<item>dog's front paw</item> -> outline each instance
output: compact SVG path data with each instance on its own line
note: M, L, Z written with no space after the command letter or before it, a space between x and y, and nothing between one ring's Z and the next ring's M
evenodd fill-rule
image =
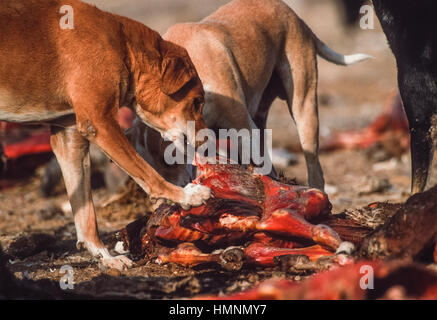
M132 267L133 263L130 259L123 255L118 255L120 256L102 258L100 262L104 268L112 269L116 269L121 271Z
M212 196L212 190L207 187L190 183L184 187L184 200L180 204L184 210L188 210L192 207L196 207L201 205Z

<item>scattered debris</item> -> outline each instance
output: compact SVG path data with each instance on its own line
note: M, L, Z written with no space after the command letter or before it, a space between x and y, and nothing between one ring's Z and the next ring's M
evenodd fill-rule
M383 202L375 202L361 208L349 209L344 212L347 217L363 226L373 229L373 230L382 225L390 219L402 205Z

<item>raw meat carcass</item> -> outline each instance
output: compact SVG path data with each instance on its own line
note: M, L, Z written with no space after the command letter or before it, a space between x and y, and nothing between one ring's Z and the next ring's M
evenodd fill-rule
M192 266L205 262L218 262L224 264L231 262L232 268L241 265L240 261L268 266L278 264L278 257L292 255L304 255L313 261L325 256L333 256L342 242L337 233L325 225L312 225L309 220L330 214L331 206L326 194L318 190L300 186L288 185L254 173L237 165L225 164L198 164L201 174L193 183L208 186L213 190L214 198L210 199L202 206L185 210L178 205L161 205L149 218L132 223L119 233L119 238L123 240L125 249L129 249L132 254L139 256L145 255L149 258L157 257L157 261L164 263L172 262L187 266Z
M402 153L408 150L409 144L409 128L407 120L400 95L393 93L388 97L384 108L384 112L380 115L367 127L361 130L354 130L336 133L327 139L321 146L321 151L331 151L339 149L365 149L373 146L379 143L390 152L394 154Z
M387 263L366 261L355 263L318 274L302 282L282 279L272 279L265 281L253 288L243 292L225 296L209 296L197 297L194 299L215 300L362 300L385 299L397 300L406 299L437 299L437 273L419 265L413 264L400 264L396 262Z
M28 177L38 166L43 164L49 160L51 149L49 140L50 136L49 129L45 126L24 126L17 124L0 121L0 189L6 188L14 185L16 181L24 177Z

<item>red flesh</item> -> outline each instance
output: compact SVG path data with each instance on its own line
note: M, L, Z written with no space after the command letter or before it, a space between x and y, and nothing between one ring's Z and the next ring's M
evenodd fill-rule
M206 254L201 252L194 244L190 243L182 243L175 249L168 254L166 253L162 253L158 255L158 261L162 263L169 263L167 262L177 263L186 267L195 266L202 263L217 262L219 258L220 254Z
M272 266L277 265L273 258L288 255L306 255L312 261L317 261L321 257L334 255L331 251L325 249L319 245L303 248L298 248L294 249L290 248L281 248L270 246L255 242L250 245L244 249L245 256L248 261L256 263L265 266Z
M388 97L386 104L385 111L377 117L375 121L366 128L361 130L354 130L336 133L321 145L321 150L328 151L339 149L366 149L379 142L384 143L385 141L394 140L401 146L404 151L408 150L409 142L409 128L408 121L403 108L402 101L399 94L393 94Z
M204 296L199 299L212 300L325 300L334 300L395 299L437 299L437 273L425 268L415 265L405 265L394 263L363 261L358 263L344 266L318 274L302 282L297 282L289 280L268 280L247 291L227 296ZM374 280L374 290L361 288L362 283L369 283L362 278L369 275L369 270L373 270Z
M331 228L321 225L314 225L305 220L329 213L331 207L326 195L321 191L304 187L287 185L273 180L267 177L254 174L236 165L218 165L200 164L201 175L193 182L211 187L215 197L200 207L184 210L177 206L163 208L163 217L154 221L156 228L149 227L150 238L155 238L158 243L165 241L175 242L181 244L170 252L168 248L158 255L161 262L174 262L189 266L209 261L215 261L213 257L207 257L201 250L185 242L201 241L210 246L232 246L238 243L251 243L244 249L245 259L249 262L264 265L274 265L274 257L293 254L308 255L311 260L317 260L320 256L331 256L341 242L340 237ZM306 248L302 248L308 241L316 244Z

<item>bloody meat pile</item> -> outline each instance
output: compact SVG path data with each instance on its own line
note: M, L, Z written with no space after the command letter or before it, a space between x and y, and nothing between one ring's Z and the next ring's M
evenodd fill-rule
M147 219L139 220L129 225L119 233L119 238L135 257L157 258L156 262L165 263L173 262L185 266L193 266L207 262L218 262L228 269L239 269L243 262L267 266L275 265L281 256L306 256L313 262L329 256L331 262L338 262L340 256L334 254L343 242L338 234L329 227L321 224L315 225L310 222L314 218L330 215L331 205L326 194L318 190L305 187L285 184L255 173L238 165L226 164L197 164L201 174L193 183L210 187L215 195L202 206L185 210L178 205L163 204Z

